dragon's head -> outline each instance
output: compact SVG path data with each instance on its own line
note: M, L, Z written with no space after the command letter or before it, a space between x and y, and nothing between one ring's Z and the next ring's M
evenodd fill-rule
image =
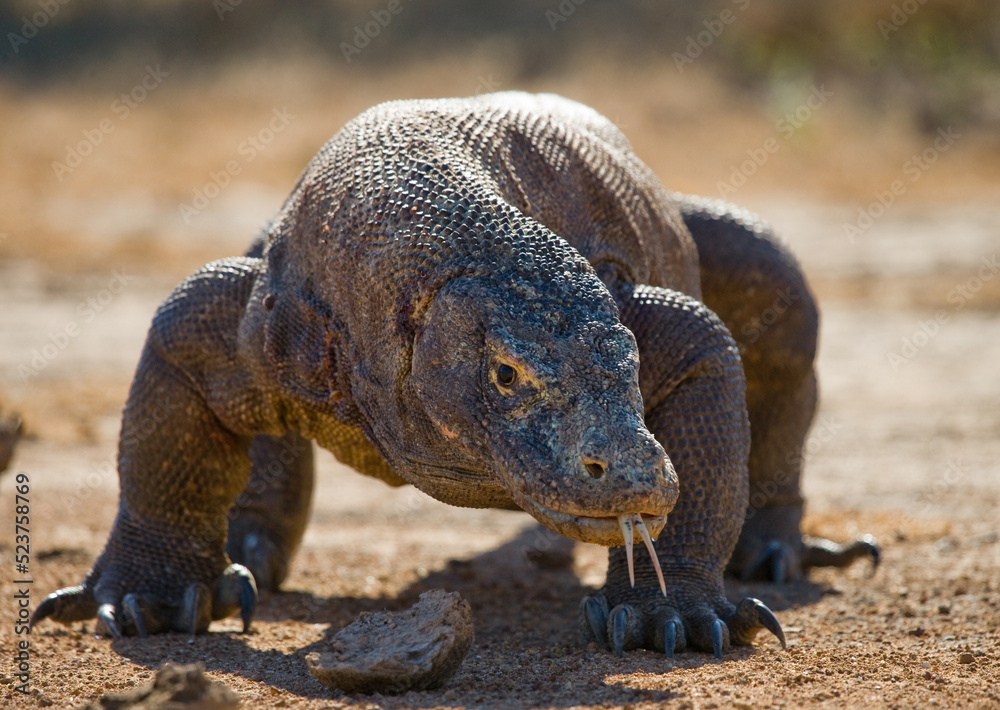
M468 277L455 278L437 292L414 342L411 377L417 399L443 442L467 451L516 504L552 530L576 540L609 546L632 542L633 534L658 534L678 496L678 479L666 454L645 425L638 381L638 350L633 334L619 322L614 300L590 268L544 280L544 288L524 282Z

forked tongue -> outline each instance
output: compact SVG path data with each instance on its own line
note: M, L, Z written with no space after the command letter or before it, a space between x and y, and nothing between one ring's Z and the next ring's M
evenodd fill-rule
M618 518L622 530L627 560L630 582L633 588L635 583L634 574L633 545L634 529L638 530L651 557L663 595L666 596L666 587L662 572L651 537L644 523L640 514L622 514Z

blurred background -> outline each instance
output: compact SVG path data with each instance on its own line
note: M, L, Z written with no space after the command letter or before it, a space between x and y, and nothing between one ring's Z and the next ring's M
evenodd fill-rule
M453 0L87 0L3 0L0 4L0 328L0 407L22 413L28 433L50 444L93 447L99 459L113 452L121 408L151 313L179 280L212 259L240 253L279 206L312 156L348 119L374 104L391 99L453 96L512 89L556 92L591 105L614 121L668 188L725 198L754 209L773 222L801 259L824 308L824 407L876 398L906 413L921 408L928 415L915 438L954 441L962 420L984 436L997 436L996 378L984 387L988 335L996 332L1000 287L994 264L1000 239L1000 4L970 0L844 0L838 3L745 0L677 1L550 0L470 3ZM950 458L942 452L927 468L932 479ZM866 419L857 435L881 425ZM865 456L895 456L877 447Z

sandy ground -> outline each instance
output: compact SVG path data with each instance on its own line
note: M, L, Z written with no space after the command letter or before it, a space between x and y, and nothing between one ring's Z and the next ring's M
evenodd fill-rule
M523 552L552 542L525 514L448 508L409 488L391 489L353 473L322 453L311 525L283 593L262 597L253 634L239 635L237 620L216 621L209 636L112 641L94 636L93 622L64 627L46 621L30 637L30 696L18 694L14 667L16 594L26 588L33 606L54 589L79 582L102 547L116 511L117 479L112 466L121 407L151 314L181 276L211 258L238 252L281 199L310 153L351 113L378 99L373 89L319 120L323 101L296 106L297 121L191 225L180 223L176 206L233 154L244 133L266 119L273 107L255 103L231 125L205 120L188 136L177 126L206 110L204 99L179 96L131 120L72 180L56 183L48 167L82 126L107 114L107 102L45 97L0 104L7 128L3 177L0 258L0 395L25 415L30 434L0 484L4 521L15 507L15 474L30 478L30 585L16 583L12 525L0 541L0 704L30 707L73 707L106 693L145 683L164 661L199 661L252 707L367 708L494 707L754 708L763 707L1000 707L1000 368L1000 237L995 184L979 180L964 200L925 201L925 185L969 178L981 165L970 142L966 161L932 172L852 243L843 231L878 187L898 176L905 146L864 184L838 201L769 188L813 147L785 151L792 166L775 164L775 174L733 197L772 219L801 258L824 307L819 369L823 403L807 450L808 531L837 539L873 532L884 546L884 563L874 575L861 562L844 572L815 571L808 582L790 585L730 585L731 597L758 596L777 612L790 642L785 652L769 637L717 659L688 652L671 661L651 652L630 652L621 660L582 639L576 627L577 601L604 580L605 550L577 544L571 567L543 568L526 561ZM429 587L458 591L472 603L477 639L461 669L444 690L394 697L340 695L321 686L307 671L303 658L363 611L404 608ZM709 192L737 154L719 148L712 168L686 157L669 171L695 175L678 187ZM671 161L655 152L645 109L637 104L621 121L661 176ZM34 122L56 135L42 148L10 137ZM729 145L752 145L768 132L766 119L732 138ZM427 87L401 80L379 90L408 95ZM679 130L697 123L674 105ZM152 155L163 156L165 177L148 167ZM151 137L165 130L173 143L156 148Z

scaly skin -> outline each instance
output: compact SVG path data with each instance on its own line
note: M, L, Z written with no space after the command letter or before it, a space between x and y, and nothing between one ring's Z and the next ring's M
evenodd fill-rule
M584 627L617 652L642 646L673 652L687 647L721 654L731 643L747 644L762 627L783 638L776 618L755 599L731 605L723 594L722 574L738 541L759 446L801 446L813 402L797 383L767 380L785 369L789 350L776 338L760 340L760 367L748 367L749 390L731 332L743 326L713 280L713 249L739 248L748 230L711 227L727 220L703 219L664 190L611 123L589 109L557 97L507 93L462 100L380 104L351 122L315 157L265 236L245 256L212 263L180 285L155 316L124 414L119 463L122 493L119 514L105 550L82 585L52 594L33 615L65 622L96 616L111 634L145 634L173 629L195 633L239 608L248 627L258 583L277 589L303 531L312 490L311 439L361 472L397 485L408 482L438 499L458 506L521 508L568 538L611 546L623 544L623 529L658 536L655 558L637 555L635 587L629 585L622 547L613 548L606 588L582 602ZM756 428L756 394L777 383L774 407L788 413ZM759 249L742 265L749 273L766 272L772 255ZM772 535L801 541L796 520ZM801 337L815 339L816 320L804 317ZM790 501L801 509L796 472ZM767 428L795 421L789 434ZM802 360L811 378L812 351ZM656 566L666 575L661 593Z
M747 401L752 437L749 465L750 496L745 522L727 570L743 579L799 580L814 566L846 566L859 557L869 557L877 566L880 552L873 538L864 535L847 546L800 534L804 500L800 492L802 449L817 405L817 385L814 365L820 314L797 261L757 216L721 201L673 194L699 251L701 282L705 304L719 315L737 342L747 381Z

